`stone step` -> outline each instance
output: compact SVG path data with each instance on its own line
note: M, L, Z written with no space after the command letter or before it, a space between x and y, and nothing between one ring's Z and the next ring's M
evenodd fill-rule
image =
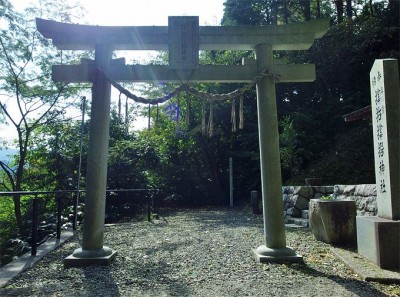
M285 223L288 224L292 224L303 227L309 227L309 220L304 218L300 218L288 216L286 216L285 219Z
M301 213L301 217L305 219L309 219L309 210L302 210Z

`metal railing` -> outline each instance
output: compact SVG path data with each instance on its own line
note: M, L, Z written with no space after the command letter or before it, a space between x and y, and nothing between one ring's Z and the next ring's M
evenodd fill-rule
M18 191L0 192L0 197L29 196L33 196L32 200L32 215L31 238L31 255L34 256L37 254L38 240L39 216L39 205L40 197L51 195L56 195L57 211L56 237L58 241L61 237L62 221L62 209L63 197L70 192L73 196L73 214L72 229L77 230L78 204L78 193L87 192L84 190L61 190L59 191ZM159 189L116 189L112 190L106 190L107 193L130 192L145 192L150 193L159 191ZM156 207L153 195L147 195L147 220L151 221L151 206L155 211Z

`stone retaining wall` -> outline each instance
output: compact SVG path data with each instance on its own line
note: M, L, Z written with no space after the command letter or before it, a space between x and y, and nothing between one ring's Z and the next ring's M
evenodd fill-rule
M376 195L376 188L375 184L365 184L363 185L346 185L324 186L313 187L309 186L292 186L282 187L282 190L285 214L294 217L300 217L302 210L308 210L308 204L311 199L317 199L323 196L330 196L334 199L351 199L356 201L357 211L357 215L366 216L372 216L377 214Z
M361 185L335 185L334 188L333 199L350 199L355 200L357 208L357 215L362 216L377 216L377 204L376 197L377 199L376 184L363 184Z

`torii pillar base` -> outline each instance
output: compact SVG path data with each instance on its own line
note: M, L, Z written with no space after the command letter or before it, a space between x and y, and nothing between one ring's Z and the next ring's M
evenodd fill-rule
M77 267L84 267L96 265L102 266L106 266L110 265L112 260L117 256L117 252L105 246L101 249L97 250L83 250L80 248L75 250L73 254L64 259L64 268Z
M263 245L253 250L257 262L264 263L304 263L302 256L298 255L295 251L288 247L280 248L269 248Z

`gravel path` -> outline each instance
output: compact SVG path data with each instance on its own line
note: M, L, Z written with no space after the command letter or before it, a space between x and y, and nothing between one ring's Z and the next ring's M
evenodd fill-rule
M0 296L219 296L387 296L380 291L399 287L369 283L358 280L330 251L329 245L316 241L307 229L287 228L287 244L304 256L305 264L258 264L250 251L263 243L262 217L252 215L250 209L232 210L222 209L173 211L162 216L159 220L152 223L144 222L129 223L106 226L105 244L117 250L118 254L111 266L103 267L75 268L64 269L62 263L63 259L79 246L80 234L74 237L60 248L52 252L36 265L16 278L4 289L0 290Z

